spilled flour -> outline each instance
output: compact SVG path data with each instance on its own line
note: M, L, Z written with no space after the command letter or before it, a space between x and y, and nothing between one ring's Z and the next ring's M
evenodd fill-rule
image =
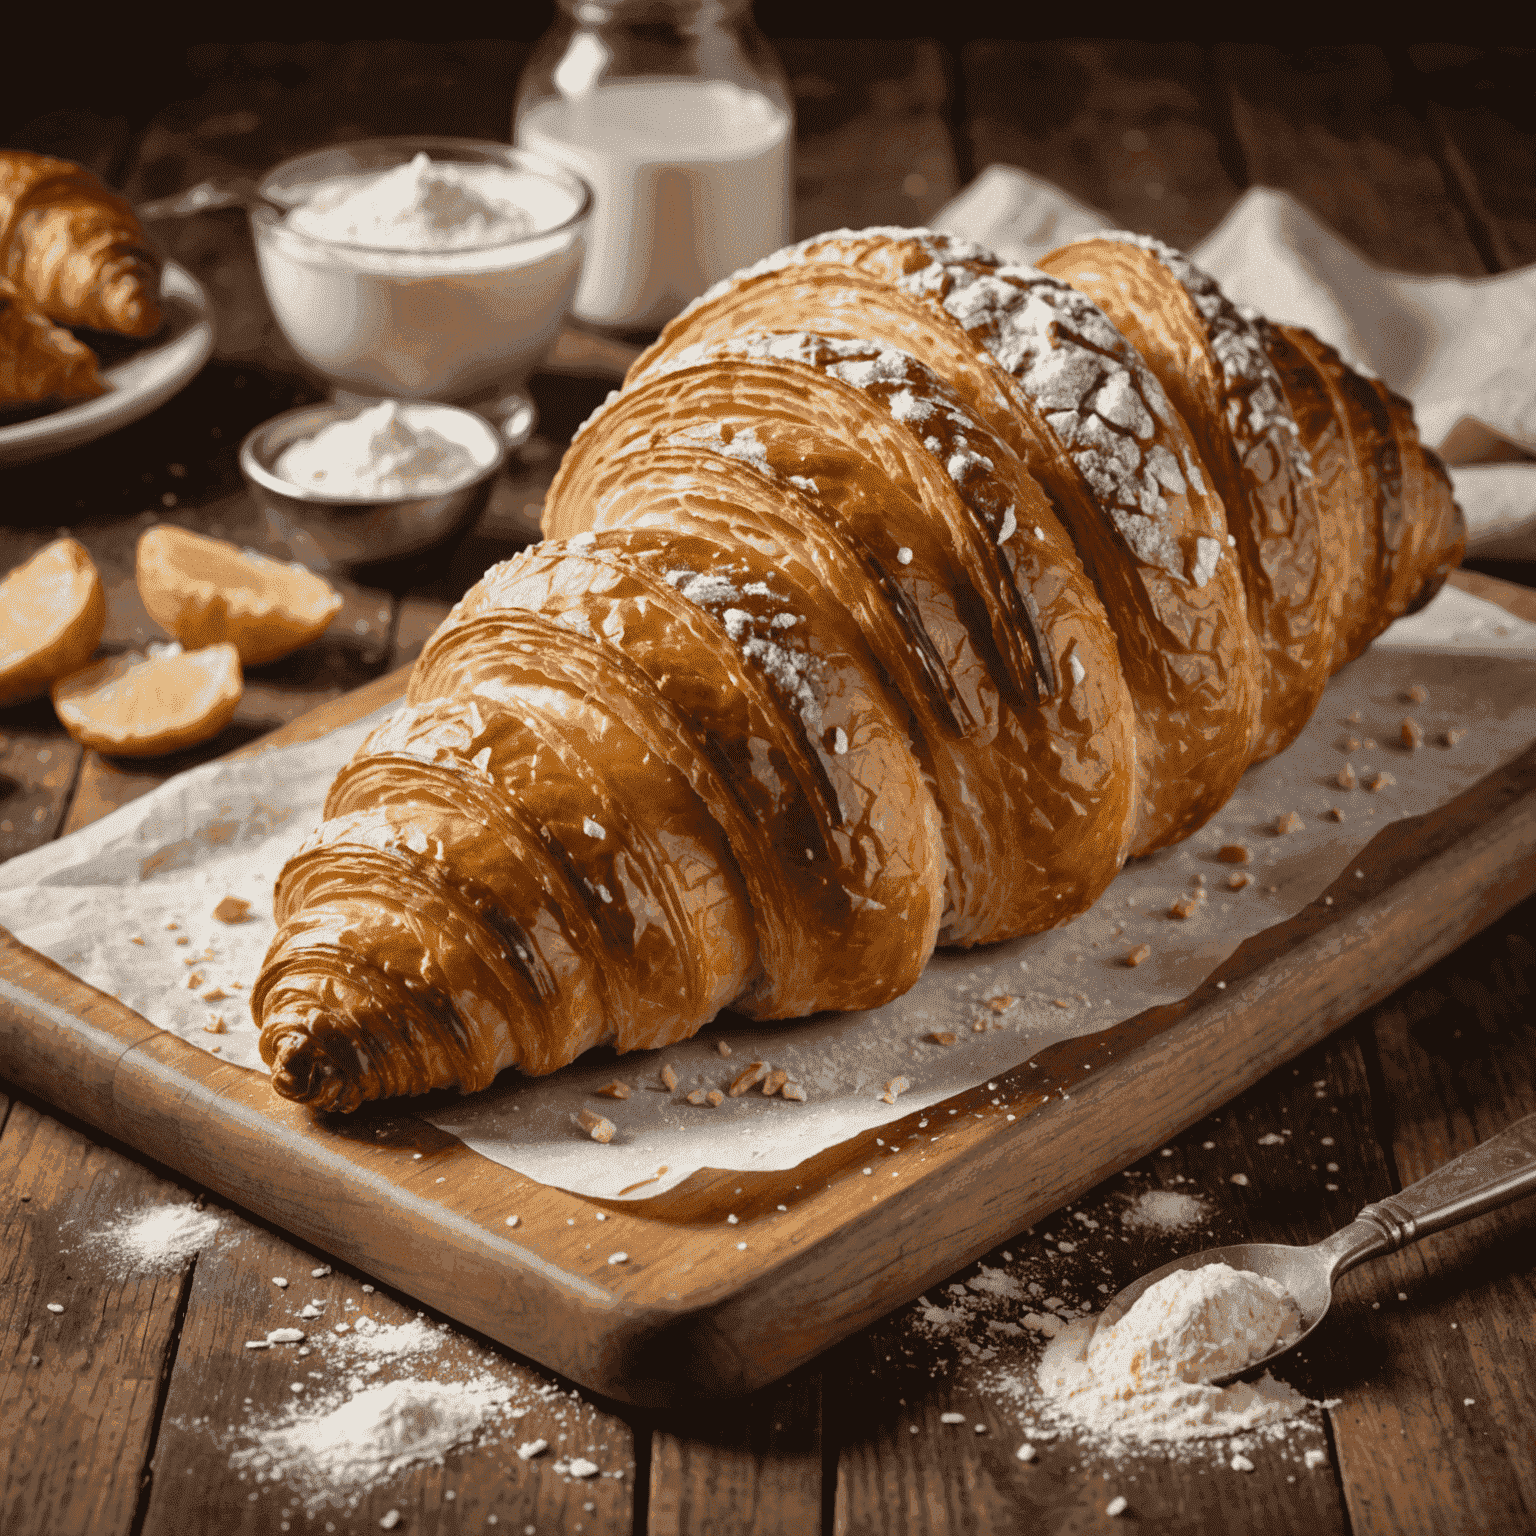
M441 1463L448 1452L474 1442L508 1408L513 1390L486 1373L456 1383L405 1379L366 1389L324 1411L295 1411L289 1420L256 1431L253 1444L235 1452L229 1463L234 1470L255 1473L257 1480L280 1481L302 1499L308 1513L355 1491L364 1490L399 1471L420 1463Z
M1098 1317L1074 1320L1047 1344L1036 1377L1052 1414L1095 1436L1144 1442L1185 1440L1247 1433L1292 1420L1309 1406L1307 1400L1267 1374L1254 1384L1212 1385L1212 1378L1243 1370L1298 1335L1302 1316L1283 1288L1274 1281L1221 1263L1176 1272L1149 1288L1113 1327L1101 1327Z
M1127 1227L1166 1231L1178 1231L1202 1221L1206 1214L1206 1204L1194 1196L1178 1191L1159 1189L1146 1190L1122 1212L1122 1221Z
M222 1229L218 1215L191 1205L161 1205L125 1215L110 1226L91 1233L88 1241L93 1250L126 1272L160 1271L177 1267L216 1239Z

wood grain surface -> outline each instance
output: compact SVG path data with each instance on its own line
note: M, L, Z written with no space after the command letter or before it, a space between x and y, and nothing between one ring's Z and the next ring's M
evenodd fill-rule
M623 1496L580 1494L545 1466L467 1450L388 1484L387 1497L291 1527L365 1533L397 1507L405 1530L636 1530L1108 1530L1107 1500L1125 1495L1130 1521L1181 1532L1519 1531L1536 1527L1530 1478L1532 1213L1518 1209L1347 1277L1335 1316L1289 1376L1314 1398L1339 1397L1328 1418L1237 1473L1220 1459L1124 1461L1047 1443L1027 1466L1012 1455L1031 1415L998 1386L1030 1356L978 1358L1007 1339L937 1335L918 1306L897 1308L771 1388L698 1412L595 1404L591 1443L626 1471ZM799 229L922 217L993 157L1048 175L1124 223L1182 242L1199 238L1249 184L1289 189L1382 262L1425 272L1499 271L1536 257L1529 49L1438 44L1317 50L960 38L958 24L938 43L806 38L778 42L798 98ZM278 1530L284 1509L183 1428L215 1397L249 1413L275 1408L235 1334L262 1321L261 1266L337 1261L210 1197L235 1245L193 1259L164 1328L141 1279L142 1310L123 1307L109 1275L61 1249L66 1224L110 1219L137 1201L185 1203L210 1192L37 1097L0 1085L0 1221L5 1222L0 1360L0 1529L10 1532ZM1254 1085L1138 1162L1106 1146L1102 1182L1032 1229L996 1211L998 1246L925 1284L934 1303L991 1267L1112 1290L1176 1251L1254 1235L1308 1235L1530 1108L1536 903L1527 900L1290 1065L1243 1064L1226 1091ZM229 168L260 169L296 146L402 128L504 134L523 43L202 44L180 57L146 43L80 37L70 70L50 79L50 110L3 133L6 142L69 155L145 197ZM130 551L140 529L161 518L246 537L234 449L245 430L315 391L274 332L239 217L221 214L158 231L215 295L221 350L192 388L146 420L56 461L0 472L0 566L69 528L113 567L112 649L159 636L134 612ZM344 690L406 664L463 587L526 540L563 443L625 364L621 344L572 331L533 386L543 420L470 537L410 564L358 573L358 590L388 612L364 638L254 674L250 714L180 766L237 748ZM73 747L44 704L0 712L0 858L36 845L152 787L178 764L113 765ZM1150 1188L1196 1193L1207 1214L1188 1232L1147 1234L1120 1225L1129 1198ZM565 1394L571 1385L472 1331L451 1330L508 1380ZM330 1285L392 1319L423 1308L339 1263ZM391 1123L385 1156L451 1158L451 1145ZM701 1186L673 1212L670 1243L714 1197ZM62 1276L78 1298L63 1315L39 1310ZM80 1329L63 1355L34 1346L62 1323ZM908 1231L940 1233L947 1212L917 1212ZM759 1331L784 1327L787 1310L759 1309ZM1535 584L1536 566L1484 567ZM1079 1229L1075 1257L1058 1247L1066 1222Z

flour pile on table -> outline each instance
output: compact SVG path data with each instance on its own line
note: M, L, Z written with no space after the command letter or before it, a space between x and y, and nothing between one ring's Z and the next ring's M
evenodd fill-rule
M1179 1191L1153 1189L1145 1192L1122 1213L1122 1221L1127 1227L1171 1232L1185 1229L1203 1220L1207 1209L1204 1203L1195 1196Z
M163 1271L177 1267L218 1238L222 1227L218 1215L193 1205L159 1205L126 1214L110 1226L91 1233L89 1240L93 1249L126 1272Z
M295 1412L289 1420L257 1431L255 1444L233 1454L231 1468L283 1481L305 1498L306 1508L318 1508L335 1495L367 1489L402 1469L424 1462L442 1462L448 1452L472 1443L512 1402L512 1390L485 1373L457 1382L420 1381L408 1378L369 1388L319 1413Z
M1092 1434L1148 1442L1228 1436L1282 1424L1307 1409L1308 1400L1267 1374L1254 1384L1212 1385L1212 1378L1243 1370L1300 1334L1300 1312L1283 1288L1272 1280L1220 1263L1194 1270L1176 1271L1148 1289L1115 1325L1104 1328L1097 1317L1076 1320L1049 1342L1036 1376L1052 1412Z

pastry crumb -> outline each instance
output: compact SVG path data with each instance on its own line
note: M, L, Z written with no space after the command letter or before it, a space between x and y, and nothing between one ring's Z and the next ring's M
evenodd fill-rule
M678 1079L675 1071L670 1064L663 1064L660 1070L660 1079L667 1092L675 1091L678 1085Z
M707 1092L705 1096L705 1101L712 1107L719 1107L723 1102L725 1096L719 1089L712 1089Z
M783 1069L772 1069L763 1080L761 1091L764 1096L772 1096L778 1093L788 1081L788 1073Z
M1277 817L1274 826L1274 832L1276 836L1289 834L1302 830L1304 826L1303 819L1294 811L1289 811Z
M722 1057L728 1057L732 1055L732 1047L726 1042L722 1040L717 1042L717 1052Z
M631 1091L628 1085L619 1080L615 1080L596 1090L597 1094L614 1099L622 1100L630 1097Z
M225 1023L222 1015L215 1012L210 1012L207 1020L202 1027L205 1032L216 1034L221 1034L225 1032Z
M577 1117L581 1127L594 1141L604 1144L611 1143L616 1133L616 1127L612 1121L590 1110L582 1109Z
M1002 1013L1016 1001L1015 997L1007 995L997 995L986 1000L986 1005L996 1013Z
M1424 735L1422 727L1412 717L1404 716L1400 724L1400 737L1403 747L1409 751L1415 751L1422 745Z
M706 1091L702 1088L691 1091L686 1097L686 1102L692 1105L701 1105L705 1103L706 1095Z
M1468 734L1467 728L1449 728L1442 733L1441 740L1444 746L1453 747Z
M144 946L146 942L141 935L135 934L130 936L129 942L140 946Z
M1124 957L1123 962L1126 966L1134 968L1140 965L1150 957L1152 952L1150 944L1142 943L1129 950Z
M233 924L244 920L249 913L251 902L231 895L227 895L214 907L212 915L218 920L227 924Z
M953 1046L957 1041L957 1036L953 1031L941 1030L927 1032L927 1039L942 1046Z
M1378 792L1384 788L1395 785L1396 781L1392 775L1383 770L1378 770L1367 784L1367 788L1372 792Z
M230 995L222 987L213 986L201 993L202 1000L206 1002L212 1002L224 999Z
M1201 904L1203 893L1198 891L1189 893L1174 900L1169 907L1168 915L1172 918L1181 919L1187 919L1193 916Z
M1354 790L1357 786L1358 780L1353 764L1347 763L1338 772L1336 779L1338 786L1345 790Z
M1222 862L1240 864L1245 864L1251 861L1251 852L1245 844L1228 844L1222 846L1218 851L1217 857Z
M797 1082L788 1081L781 1090L781 1097L795 1102L806 1102L807 1094L805 1088Z
M1332 807L1326 812L1327 818L1337 823L1342 823L1345 819L1345 813L1339 807Z
M885 1085L881 1100L888 1104L894 1104L898 1096L909 1089L911 1085L907 1077L899 1076L891 1079Z
M730 1084L728 1091L731 1097L739 1097L765 1078L769 1070L768 1065L762 1061L755 1061L745 1067Z
M1058 997L1052 1000L1054 1005L1062 1009L1068 1009L1072 1006L1068 999Z
M1429 692L1426 686L1421 683L1415 682L1408 687L1402 694L1402 701L1417 704L1426 702L1429 698Z
M187 975L185 984L188 989L195 990L204 984L204 977L200 972L192 971Z
M1228 877L1227 884L1228 889L1235 891L1243 889L1252 882L1252 877L1244 872L1235 872Z

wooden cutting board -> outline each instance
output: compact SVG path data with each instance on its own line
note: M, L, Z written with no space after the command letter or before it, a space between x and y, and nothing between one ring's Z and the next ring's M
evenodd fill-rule
M769 1382L938 1281L1176 1134L1439 959L1536 889L1536 745L1433 814L1388 825L1322 900L1244 944L1195 994L1092 1035L1059 1043L982 1089L882 1128L882 1147L872 1131L783 1173L702 1172L667 1194L642 1203L603 1203L540 1185L477 1154L400 1105L322 1119L273 1095L265 1079L189 1046L0 931L0 1074L346 1262L599 1393L646 1406L745 1392ZM253 748L312 738L401 696L405 670L316 710ZM1536 621L1536 592L1460 572L1456 584ZM931 1127L899 1154L923 1117Z

